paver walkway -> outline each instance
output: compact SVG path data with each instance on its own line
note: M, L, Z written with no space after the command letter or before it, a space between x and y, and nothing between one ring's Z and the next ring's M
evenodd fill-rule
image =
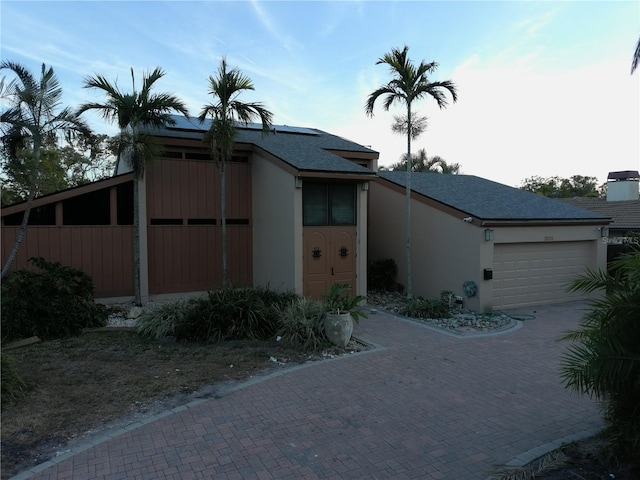
M558 376L558 360L566 345L555 341L562 332L577 326L583 303L509 311L537 316L524 322L521 328L498 335L472 338L455 338L412 322L378 313L356 326L356 336L381 346L376 350L333 361L319 362L245 387L220 398L212 398L170 414L57 462L32 476L39 479L388 479L483 479L498 466L556 439L602 426L601 416L594 401L567 393ZM26 473L19 478L29 478L32 472Z

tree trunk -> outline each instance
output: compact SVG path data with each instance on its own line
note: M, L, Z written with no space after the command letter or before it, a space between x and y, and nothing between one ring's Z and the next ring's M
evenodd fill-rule
M16 258L20 248L26 235L26 231L38 180L38 174L40 155L40 139L34 136L33 154L32 179L24 213L20 228L13 247L0 274L0 281L4 281L8 274L12 265Z
M221 223L222 245L222 287L225 288L228 286L227 269L227 241L226 218L226 160L223 159L221 163Z
M406 190L406 253L407 275L407 298L413 298L412 280L411 257L411 175L412 171L411 166L411 134L412 136L411 104L407 103L407 123L408 127L407 138L407 167Z
M134 174L133 185L133 207L134 211L133 218L133 257L134 263L133 267L135 304L139 306L142 304L141 299L140 276L140 226L139 203L139 178Z

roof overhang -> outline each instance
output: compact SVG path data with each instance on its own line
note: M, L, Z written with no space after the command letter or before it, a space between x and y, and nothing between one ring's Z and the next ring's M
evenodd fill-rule
M99 190L119 185L133 180L134 175L132 172L100 180L87 184L46 195L33 200L32 208L36 208L41 206L59 202L67 199ZM1 216L5 216L24 211L26 208L26 201L5 207L1 209Z

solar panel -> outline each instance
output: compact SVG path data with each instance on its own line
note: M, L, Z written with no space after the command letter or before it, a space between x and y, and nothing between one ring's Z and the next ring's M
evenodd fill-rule
M212 120L208 119L201 123L195 118L191 118L187 119L182 116L173 116L176 125L167 126L168 129L175 130L180 130L203 131L208 130ZM308 128L283 125L273 125L271 130L275 129L276 133L290 133L308 135L318 135L317 131ZM249 123L246 125L240 123L237 127L250 130L262 130L262 123Z

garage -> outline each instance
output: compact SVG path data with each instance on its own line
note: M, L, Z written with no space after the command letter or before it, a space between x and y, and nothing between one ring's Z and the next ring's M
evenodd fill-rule
M594 262L596 245L594 241L565 241L567 242L523 243L495 244L494 251L493 306L498 309L556 303L587 298L585 294L567 293L567 284L585 271L585 267L595 268Z

